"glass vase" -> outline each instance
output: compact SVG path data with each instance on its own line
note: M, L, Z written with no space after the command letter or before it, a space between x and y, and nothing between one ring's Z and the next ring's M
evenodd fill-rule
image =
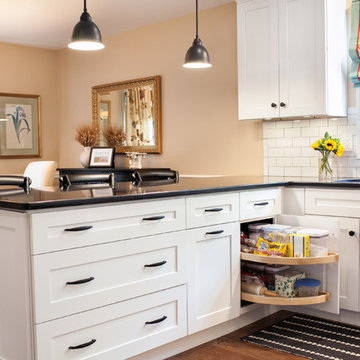
M333 174L332 161L332 157L330 157L331 152L325 152L319 159L319 164L318 175L319 181L324 182L331 182L332 180Z

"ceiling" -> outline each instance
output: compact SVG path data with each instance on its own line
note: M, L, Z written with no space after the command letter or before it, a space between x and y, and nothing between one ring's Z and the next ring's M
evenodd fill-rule
M0 0L0 42L4 42L41 47L55 49L63 48L67 46L74 26L79 20L83 7L83 0ZM130 30L139 27L181 16L195 12L195 0L87 0L87 8L93 20L99 27L103 37ZM219 6L236 0L199 0L199 10Z

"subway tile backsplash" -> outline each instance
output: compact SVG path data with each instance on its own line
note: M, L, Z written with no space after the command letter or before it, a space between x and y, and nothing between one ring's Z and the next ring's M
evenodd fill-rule
M344 154L339 159L334 155L333 166L333 173L335 177L360 177L360 159L356 159L357 129L357 115L353 109L349 109L349 115L347 118L331 119L315 119L276 121L263 121L264 176L291 176L298 177L307 176L316 177L318 174L318 169L320 154L310 147L317 139L322 137L326 131L332 136L339 137L345 148Z

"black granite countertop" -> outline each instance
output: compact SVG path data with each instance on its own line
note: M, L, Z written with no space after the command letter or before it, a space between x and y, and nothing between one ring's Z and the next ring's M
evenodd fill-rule
M0 189L0 208L9 210L22 211L84 205L113 203L124 201L181 196L212 193L234 191L284 186L313 187L325 187L349 189L360 189L360 183L355 183L337 182L338 180L330 182L320 182L315 178L299 178L265 177L248 176L244 177L224 176L220 177L181 177L178 183L166 184L162 184L154 186L141 186L135 185L130 182L119 182L115 184L115 189L101 187L95 187L83 189L71 189L63 190L56 187L52 187L40 189L31 189L30 193L26 195L21 189L15 194L10 194L4 193L4 189Z

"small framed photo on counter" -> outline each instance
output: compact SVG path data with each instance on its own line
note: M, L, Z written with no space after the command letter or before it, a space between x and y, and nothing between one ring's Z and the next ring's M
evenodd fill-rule
M114 153L115 148L105 147L92 147L91 149L89 167L113 167Z

